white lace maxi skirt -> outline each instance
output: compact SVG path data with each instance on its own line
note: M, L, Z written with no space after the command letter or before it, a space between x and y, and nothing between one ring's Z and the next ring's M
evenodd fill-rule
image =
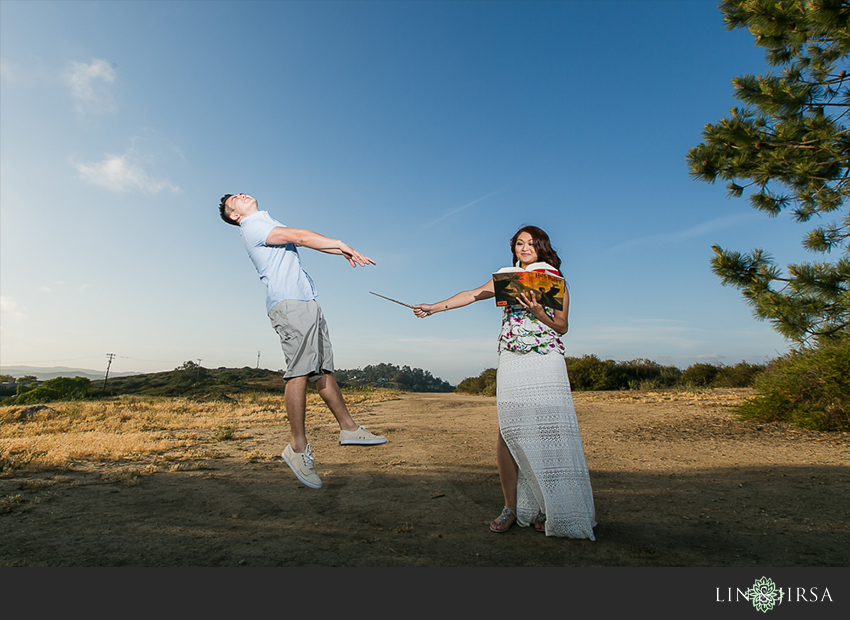
M517 521L522 526L531 525L540 510L546 515L545 535L595 540L592 529L596 524L592 491L564 358L558 354L518 353L503 351L500 356L497 378L497 406L500 431L518 466L517 501Z

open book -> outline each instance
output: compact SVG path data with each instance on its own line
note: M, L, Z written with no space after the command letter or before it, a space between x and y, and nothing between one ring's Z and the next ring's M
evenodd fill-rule
M530 265L526 270L519 267L505 267L493 274L496 305L500 307L521 305L517 298L520 294L525 293L527 297L534 296L540 304L558 310L563 309L565 280L557 275L558 271L547 263L540 262Z

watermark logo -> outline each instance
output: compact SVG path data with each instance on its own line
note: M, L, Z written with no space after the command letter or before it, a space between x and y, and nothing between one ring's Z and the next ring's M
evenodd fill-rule
M812 603L832 603L833 599L827 587L810 586L806 587L780 587L770 578L763 576L754 582L752 586L748 588L732 587L716 589L716 603L735 603L748 602L759 612L765 613L783 604Z
M749 599L757 610L765 613L773 609L775 605L781 604L784 593L782 590L777 588L771 578L763 577L755 581L753 585L747 592Z

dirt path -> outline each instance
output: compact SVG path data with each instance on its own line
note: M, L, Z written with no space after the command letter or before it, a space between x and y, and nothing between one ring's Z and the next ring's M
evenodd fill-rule
M69 471L20 474L0 479L0 497L12 498L0 514L0 565L119 566L724 566L845 566L850 555L850 448L847 435L796 431L782 425L756 426L733 420L727 405L740 401L741 392L727 389L709 395L662 393L578 393L575 398L597 507L596 541L553 539L518 526L502 536L491 533L486 525L503 506L494 460L495 401L491 398L447 394L407 394L397 400L371 405L357 420L388 437L388 444L369 448L339 446L331 415L308 415L309 432L325 487L317 492L299 485L278 454L289 439L286 425L249 428L227 444L229 457L212 460L197 468L145 474L129 487L117 473L111 481L103 472L118 465L86 465Z

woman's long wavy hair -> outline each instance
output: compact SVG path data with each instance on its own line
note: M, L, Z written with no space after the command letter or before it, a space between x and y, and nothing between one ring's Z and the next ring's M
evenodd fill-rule
M545 231L535 226L528 225L521 228L515 233L510 242L513 259L512 264L516 265L519 260L515 252L515 248L518 237L524 232L529 234L532 238L534 247L538 253L538 262L546 262L553 266L558 270L560 275L563 275L560 270L562 261L556 252L552 249L549 237Z

